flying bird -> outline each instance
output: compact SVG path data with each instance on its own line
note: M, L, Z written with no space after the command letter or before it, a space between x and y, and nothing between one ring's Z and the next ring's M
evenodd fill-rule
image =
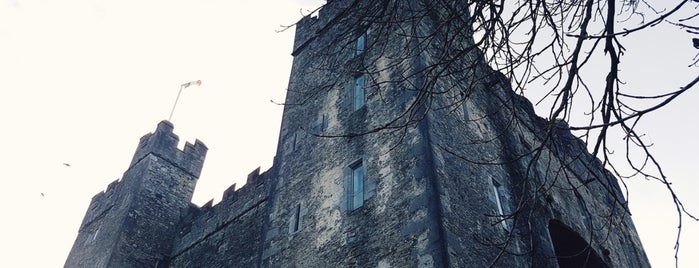
M63 163L63 165L67 167L71 167L72 166L68 163Z

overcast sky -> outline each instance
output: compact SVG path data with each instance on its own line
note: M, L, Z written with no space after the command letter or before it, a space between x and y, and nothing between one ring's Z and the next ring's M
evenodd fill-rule
M172 119L181 142L201 139L210 149L192 202L200 205L213 198L219 200L222 192L232 183L243 184L248 173L257 167L269 168L275 151L282 109L269 100L283 101L290 71L293 30L277 33L281 25L293 23L323 0L136 1L76 0L56 1L30 0L0 0L0 140L3 144L0 156L2 213L0 267L62 267L91 198L127 170L140 136L154 130L158 122L168 117L181 83L202 79L202 86L186 88ZM699 96L694 89L667 109L660 111L641 126L645 130L674 185L690 210L699 211L696 165ZM686 83L698 70L686 67L693 54L690 38L682 33L661 28L629 41L627 57L621 61L626 80L641 91L662 87L672 90ZM633 216L648 255L655 267L673 267L672 251L677 223L670 199L658 183L634 179L629 182ZM699 267L699 225L685 221L681 267Z

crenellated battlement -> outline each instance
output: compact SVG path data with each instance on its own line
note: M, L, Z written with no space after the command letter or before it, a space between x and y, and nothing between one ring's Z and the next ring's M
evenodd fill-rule
M341 0L329 0L322 8L315 12L304 17L296 23L296 27L294 43L292 54L294 56L298 55L302 50L312 42L334 22L345 9L351 5L353 1Z
M184 216L180 225L180 236L176 242L173 251L173 255L176 256L227 228L234 226L240 225L243 218L252 217L250 220L259 222L264 219L252 216L253 212L258 211L262 208L269 197L270 193L270 183L268 183L272 178L272 169L261 173L259 166L249 174L245 185L239 189L236 189L236 184L231 185L224 193L221 202L213 205L213 199L208 202L199 208L190 208L188 214Z
M121 184L121 179L117 179L109 183L109 184L106 189L97 194L92 198L92 202L95 203L96 201L100 201L107 197L114 195L114 193L118 191L117 190Z
M248 174L246 183L240 188L236 189L237 185L236 182L230 186L223 192L223 196L221 202L214 204L213 199L209 201L200 207L201 210L207 210L222 205L227 206L232 203L236 203L240 201L244 203L262 194L267 194L262 187L270 178L270 174L269 170L261 174L260 171L260 167L258 167Z
M297 21L287 103L299 103L284 109L275 159L266 172L257 167L248 173L245 184L232 184L223 192L221 200L212 200L199 207L191 202L208 147L198 140L178 150L179 137L173 133L173 123L160 121L156 130L143 136L124 176L93 197L65 267L418 267L536 266L541 268L592 260L592 266L649 267L615 178L595 156L586 153L586 145L569 132L565 121L549 122L535 115L532 104L512 92L508 78L488 68L477 51L462 55L447 75L432 76L425 68L443 60L444 51L455 51L471 45L468 33L453 39L451 21L459 3L395 2L328 0L323 8ZM395 121L399 129L348 137L322 138L314 136L316 122L328 122L328 136L360 132ZM410 89L425 84L425 75L435 87L449 89L448 93L431 96L429 102L413 102L421 93ZM404 114L416 111L422 113L419 119L403 126ZM461 103L452 109L435 109L452 105L459 95ZM367 85L365 80L379 77L380 81ZM571 251L586 259L570 259ZM524 252L528 254L501 254L505 252Z
M179 150L177 146L179 142L179 137L173 133L174 126L170 121L163 120L158 125L155 132L149 133L145 135L141 138L136 152L129 166L132 167L148 154L154 154L167 160L196 177L200 175L206 153L209 149L200 140L196 140L194 144L187 142L183 150Z
M313 16L313 14L309 14L301 19L296 24L296 29L292 55L295 56L304 48L317 36L317 32L319 28L319 20L317 16Z
M236 183L234 183L226 189L223 193L223 200L234 199L238 196L236 194L237 192L236 187Z
M81 224L80 230L84 229L96 220L100 219L106 213L116 204L122 199L122 195L120 194L120 190L122 186L122 179L117 179L110 183L105 190L102 191L93 196L85 217L84 218Z
M201 172L208 148L199 139L193 144L187 142L182 150L178 149L179 137L173 133L173 124L167 121L161 121L154 132L146 134L141 138L133 158L127 170L120 179L111 182L106 189L93 197L80 228L76 242L66 263L66 267L144 267L128 255L132 253L150 258L146 263L157 262L169 253L178 230L178 223L182 218L183 212L189 208L196 183Z

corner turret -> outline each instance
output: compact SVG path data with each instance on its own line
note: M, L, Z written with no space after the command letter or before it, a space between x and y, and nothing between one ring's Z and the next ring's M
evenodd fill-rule
M197 140L194 144L187 143L182 151L177 148L179 137L173 133L173 124L167 121L161 121L154 132L144 135L141 139L128 169L120 180L110 184L106 191L99 193L93 198L84 219L75 242L64 267L167 267L172 246L177 230L177 225L186 210L190 205L195 186L202 169L207 149L203 143Z
M138 147L128 168L132 168L135 164L149 154L153 154L158 156L171 162L187 172L198 177L200 175L206 153L208 149L201 141L196 140L194 144L187 142L182 151L177 148L179 141L179 137L173 133L174 126L171 122L164 120L158 124L155 132L144 135L140 140Z

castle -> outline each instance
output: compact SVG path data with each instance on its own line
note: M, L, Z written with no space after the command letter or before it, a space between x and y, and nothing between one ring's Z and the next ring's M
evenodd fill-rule
M588 153L585 144L566 130L565 122L545 120L536 116L530 102L513 93L506 78L481 63L478 51L471 51L444 70L441 60L473 42L469 36L451 36L436 29L441 15L432 11L423 13L408 2L397 14L405 15L405 20L386 21L358 19L382 10L366 1L332 0L315 16L307 16L297 23L293 53L294 59L276 154L272 167L266 171L254 170L239 190L232 184L218 204L194 205L190 201L208 148L199 141L177 150L178 139L170 122L161 121L154 132L143 137L123 178L110 184L105 191L93 197L64 267L490 267L650 267L615 177L595 158ZM430 45L422 42L423 33L433 33Z

